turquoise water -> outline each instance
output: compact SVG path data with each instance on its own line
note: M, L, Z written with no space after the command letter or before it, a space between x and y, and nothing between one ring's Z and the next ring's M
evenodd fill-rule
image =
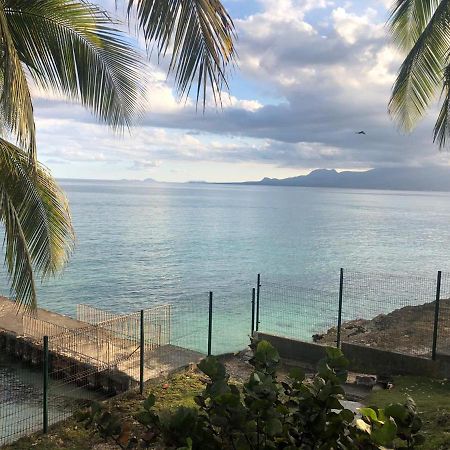
M63 182L63 186L70 200L77 239L75 254L63 275L40 289L40 305L70 314L75 303L84 302L116 309L133 309L143 304L176 299L180 294L204 292L222 284L233 284L241 280L253 281L258 271L267 276L297 280L312 285L337 277L340 267L365 271L379 271L428 274L434 278L436 271L449 269L450 231L450 194L310 188L198 185L166 185L142 186L107 183Z
M450 193L373 191L315 188L173 184L140 185L109 182L90 182L64 181L63 185L70 201L77 238L76 250L65 272L39 289L39 302L42 307L73 315L76 303L87 303L116 311L132 311L155 304L169 302L180 305L185 322L176 328L186 335L205 323L207 291L215 291L215 311L226 318L216 321L216 332L222 327L223 336L232 329L236 331L236 345L244 341L250 327L250 290L259 271L263 280L284 280L304 286L326 289L334 294L338 288L339 267L366 272L389 272L420 275L434 280L437 270L449 270L450 228ZM334 315L324 313L323 324L332 323ZM275 311L277 298L271 297L272 306Z

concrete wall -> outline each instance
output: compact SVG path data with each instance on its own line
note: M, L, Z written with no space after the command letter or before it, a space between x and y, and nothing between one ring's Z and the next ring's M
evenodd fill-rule
M437 361L368 347L349 343L342 343L342 350L346 357L350 362L349 369L356 372L369 373L381 375L420 375L441 378L445 378L450 377L450 355L437 354ZM282 358L300 361L314 365L326 355L324 346L317 344L300 341L285 337L278 336L257 332L259 338L270 342L276 347Z

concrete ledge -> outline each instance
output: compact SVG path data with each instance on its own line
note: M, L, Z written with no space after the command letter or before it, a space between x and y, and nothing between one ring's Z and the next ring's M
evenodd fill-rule
M438 359L435 361L429 359L377 349L359 345L347 343L342 343L342 350L347 358L350 360L350 366L352 370L357 371L374 373L384 375L417 375L440 378L449 376L449 371L445 370L445 365Z
M269 341L278 351L282 358L301 361L309 364L316 365L318 361L319 361L326 356L325 346L296 340L290 338L257 332L258 339Z
M426 376L440 378L446 378L450 377L450 359L449 355L437 354L437 361L429 359L372 348L370 347L347 343L342 343L342 349L346 357L350 362L349 369L356 372L371 373L381 375L411 375ZM287 359L295 360L315 365L326 355L325 346L313 343L304 342L286 337L267 334L258 332L257 334L258 338L266 340L276 347L281 357Z

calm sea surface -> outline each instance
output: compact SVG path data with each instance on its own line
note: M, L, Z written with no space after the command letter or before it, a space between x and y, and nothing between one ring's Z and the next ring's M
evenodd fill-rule
M340 267L370 272L417 273L434 278L436 271L450 269L450 193L438 193L378 191L314 188L244 186L156 184L148 186L93 182L62 182L69 198L77 237L76 250L67 268L60 278L40 288L40 306L71 314L76 303L87 303L121 311L135 309L147 304L176 300L180 295L202 293L222 285L236 285L242 280L253 281L259 271L263 277L294 280L310 286L329 282L335 285Z

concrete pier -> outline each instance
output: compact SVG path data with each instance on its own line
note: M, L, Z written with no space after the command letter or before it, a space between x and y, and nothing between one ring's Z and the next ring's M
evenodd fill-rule
M51 377L65 382L72 383L95 389L101 388L111 393L124 392L139 383L140 360L139 320L137 314L117 315L112 319L98 324L91 324L60 314L39 308L32 316L24 316L15 303L5 297L0 297L0 350L18 360L37 366L41 365L43 360L42 338L45 334L49 336L50 365L49 372ZM163 322L154 324L149 321L145 325L146 333L144 350L144 381L169 374L192 363L197 363L205 355L170 344L170 322L170 315L161 315ZM162 333L166 338L161 341L161 327L168 329L169 333ZM159 330L152 337L151 329ZM145 317L154 317L150 313Z

